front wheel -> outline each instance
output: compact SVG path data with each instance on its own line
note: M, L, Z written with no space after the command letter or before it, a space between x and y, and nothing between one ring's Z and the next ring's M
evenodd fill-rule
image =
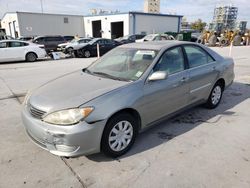
M210 95L206 103L206 107L210 109L213 109L217 107L220 103L222 96L223 92L223 88L221 83L219 82L217 83L216 83L212 90Z
M127 113L122 113L115 116L109 120L104 130L101 143L101 149L104 154L108 156L114 157L118 157L124 154L131 148L135 141L138 131L138 122L136 122L135 118L129 114Z
M89 58L91 55L90 51L86 50L85 52L84 50L84 56L85 58Z

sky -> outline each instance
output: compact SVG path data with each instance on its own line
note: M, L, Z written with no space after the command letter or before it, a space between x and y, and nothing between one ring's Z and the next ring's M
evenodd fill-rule
M41 1L43 2L43 7L44 13L55 13L79 15L86 15L90 14L90 9L94 8L98 9L113 10L119 10L120 12L135 11L143 11L144 0L4 0L0 0L0 17L1 19L5 12L25 11L28 12L41 12ZM227 5L232 4L239 8L239 13L238 20L243 20L249 22L248 26L250 26L250 5L249 0L161 0L161 13L169 14L169 13L173 14L184 15L188 21L192 21L196 20L200 18L208 23L212 21L213 13L215 6L220 5Z

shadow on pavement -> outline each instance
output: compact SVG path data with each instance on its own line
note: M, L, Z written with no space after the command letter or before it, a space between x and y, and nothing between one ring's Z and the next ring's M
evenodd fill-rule
M209 110L201 106L195 107L185 111L178 115L166 121L162 122L155 126L138 135L137 139L134 145L128 153L116 160L122 159L145 151L151 149L185 133L190 131L205 122L208 123L214 124L220 121L221 118L227 116L232 116L237 115L231 109L241 103L250 98L250 85L241 83L235 82L232 86L225 91L221 103L218 108L213 110ZM114 159L106 157L101 153L87 156L88 159L98 162L112 161Z

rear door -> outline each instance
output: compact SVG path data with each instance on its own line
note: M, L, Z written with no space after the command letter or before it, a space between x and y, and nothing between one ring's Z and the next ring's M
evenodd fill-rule
M196 45L184 45L184 51L185 51L189 66L189 70L190 80L189 79L190 87L190 91L189 102L190 104L201 100L206 100L209 95L214 83L217 78L219 74L218 68L218 64L210 54L200 47Z

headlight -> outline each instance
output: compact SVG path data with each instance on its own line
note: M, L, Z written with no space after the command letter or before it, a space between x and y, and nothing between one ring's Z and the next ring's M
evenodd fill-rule
M88 116L94 109L93 107L87 107L85 108L79 108L64 110L56 112L49 114L43 118L44 121L51 124L60 125L71 125L75 124L79 122Z

